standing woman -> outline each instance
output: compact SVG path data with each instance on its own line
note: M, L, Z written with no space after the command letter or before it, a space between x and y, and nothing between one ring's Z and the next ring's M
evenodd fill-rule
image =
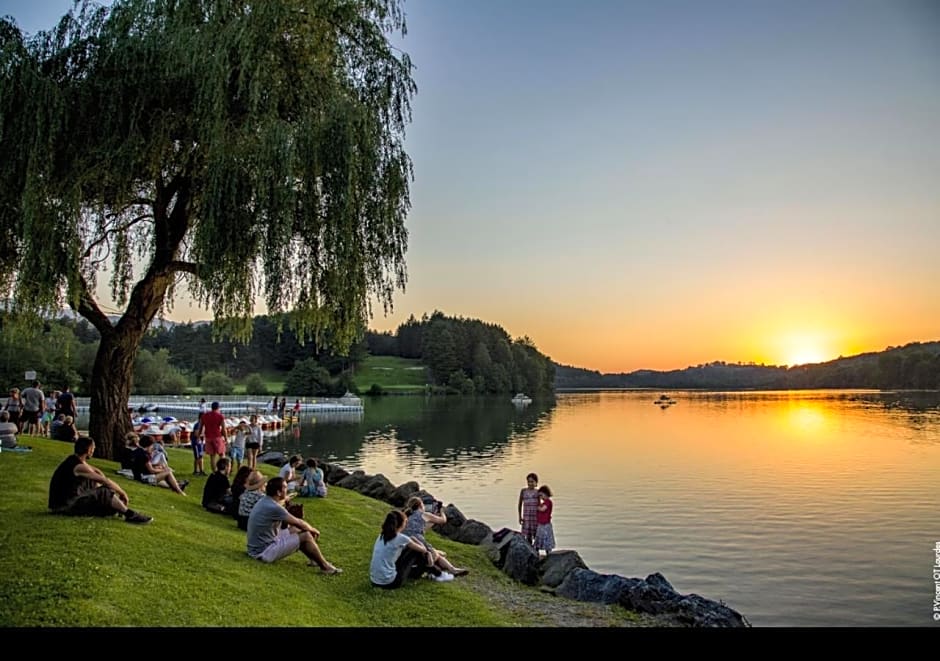
M2 409L3 410L9 412L9 422L17 425L17 434L22 431L20 422L22 407L22 402L19 389L14 387L10 390L10 394Z
M420 543L430 552L434 555L434 563L436 567L455 576L463 576L469 573L469 569L457 568L447 560L444 553L434 548L424 537L424 533L428 524L446 524L447 520L445 515L426 511L423 500L419 497L413 496L406 503L405 513L407 520L403 534Z
M385 589L394 589L402 586L407 579L419 577L426 572L438 581L452 580L452 576L444 579L441 572L434 567L433 554L425 549L423 545L401 533L407 520L404 514L397 509L388 513L382 525L381 532L374 545L370 568L370 579L373 586Z
M258 415L252 414L249 419L250 430L250 434L246 443L246 461L249 467L254 470L256 466L257 458L263 447L263 433L262 428L258 421Z

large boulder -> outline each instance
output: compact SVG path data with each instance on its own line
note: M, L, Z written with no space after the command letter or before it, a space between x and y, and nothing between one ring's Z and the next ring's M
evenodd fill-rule
M361 470L355 470L337 482L336 481L336 486L353 490L358 491L360 486L366 482L372 476L368 476Z
M617 575L600 574L590 569L576 568L566 574L563 580L556 589L556 594L580 601L609 604L618 603L623 592L629 589L635 584L643 582L639 579L630 579Z
M503 572L514 579L528 585L535 585L538 580L538 567L539 557L534 548L520 535L512 535L506 545L502 545L500 566Z
M357 489L358 493L383 501L388 502L395 488L393 484L381 473L371 477L361 484Z
M395 488L389 498L389 503L396 507L404 507L408 499L419 493L420 489L419 484L415 481L409 481Z
M343 479L349 475L349 472L335 464L325 463L320 465L324 473L324 479L328 485L333 485L338 484Z
M455 541L466 544L477 545L492 535L492 531L486 524L472 519L468 519L457 529L456 534L451 538Z
M567 574L576 569L587 569L587 566L576 551L558 551L547 554L539 563L540 583L545 586L555 588L562 583Z
M502 567L502 561L504 556L503 549L511 540L513 535L521 536L519 532L512 531L506 528L502 528L501 530L494 532L479 543L492 563L498 567Z
M446 524L436 525L431 528L448 539L455 539L458 534L460 528L467 520L457 507L452 504L450 504L443 508L441 513L447 518Z
M650 575L643 581L621 594L620 601L621 605L628 609L643 613L674 615L679 622L687 626L700 627L741 627L750 626L745 617L736 611L719 602L704 598L696 594L680 595L673 587L659 572Z
M276 451L268 451L259 456L256 460L262 463L275 466L280 467L287 463L288 459L286 455L282 452Z

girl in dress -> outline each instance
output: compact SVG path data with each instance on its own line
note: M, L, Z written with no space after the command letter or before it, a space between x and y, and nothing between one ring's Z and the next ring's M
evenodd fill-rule
M553 508L553 503L551 499L552 493L548 485L543 485L538 489L539 499L539 503L537 511L537 529L535 537L535 547L538 552L545 551L547 556L555 547L555 542L552 523L551 521Z
M539 502L539 497L537 489L538 481L538 476L534 473L529 473L526 477L527 487L522 489L520 492L518 503L518 514L522 534L529 544L534 544L535 536L537 528L537 513Z

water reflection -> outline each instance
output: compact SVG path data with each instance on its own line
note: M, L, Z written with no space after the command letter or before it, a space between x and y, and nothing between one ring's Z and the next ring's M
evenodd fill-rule
M491 459L503 454L510 443L525 445L533 440L538 430L549 424L555 404L554 398L537 400L523 408L513 406L505 397L401 397L366 398L362 418L336 421L317 416L316 421L303 421L283 435L269 441L268 446L285 452L319 456L323 458L357 463L365 446L381 443L391 443L404 455L417 455L435 462L447 463L457 460Z

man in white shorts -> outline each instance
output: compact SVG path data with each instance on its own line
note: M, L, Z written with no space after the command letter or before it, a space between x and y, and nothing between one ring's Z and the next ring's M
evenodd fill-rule
M316 542L320 535L319 531L301 518L295 517L288 512L283 505L287 498L287 486L283 478L277 477L268 481L265 492L266 496L257 502L252 509L248 519L247 542L247 552L249 556L267 563L271 563L300 551L309 559L308 566L318 566L324 574L339 574L343 571L326 560ZM281 527L282 522L289 524L285 529Z

